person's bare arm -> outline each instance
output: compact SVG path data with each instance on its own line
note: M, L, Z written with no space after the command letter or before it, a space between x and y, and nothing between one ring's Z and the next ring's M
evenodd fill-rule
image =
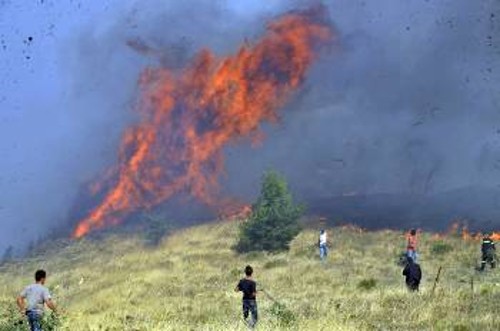
M22 296L18 296L16 300L17 305L19 309L20 313L24 315L25 313L25 305L24 298Z
M236 286L234 290L235 292L239 292L240 290L239 291L239 286Z
M57 313L57 309L55 303L51 300L53 299L48 299L46 302L47 307L48 307L55 313Z

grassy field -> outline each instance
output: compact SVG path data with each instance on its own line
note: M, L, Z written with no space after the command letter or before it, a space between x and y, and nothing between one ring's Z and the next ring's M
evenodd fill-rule
M32 275L37 268L45 268L49 274L48 284L56 300L64 310L60 330L247 330L241 319L241 295L233 291L246 263L254 266L257 281L280 305L261 293L258 299L260 318L258 330L500 330L500 275L498 271L479 273L474 270L479 258L479 244L451 237L438 241L424 233L421 242L420 260L424 276L420 294L407 293L397 260L405 244L402 233L391 231L364 232L348 227L329 229L332 246L326 263L320 263L316 246L316 232L305 230L293 241L290 252L273 255L258 253L237 256L231 249L237 238L238 226L235 222L204 225L178 231L165 238L157 247L148 247L140 234L133 236L112 235L99 242L84 239L49 251L40 256L11 263L0 268L0 330L16 330L8 319L17 293L32 280ZM432 294L433 280L442 265L441 281Z

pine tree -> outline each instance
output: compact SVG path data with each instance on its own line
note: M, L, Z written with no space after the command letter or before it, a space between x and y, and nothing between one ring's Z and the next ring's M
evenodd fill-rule
M240 252L257 251L265 251L274 252L288 250L290 242L297 236L300 231L300 226L298 221L303 211L303 207L294 204L292 196L289 192L285 178L274 172L268 172L264 176L260 195L252 208L252 213L248 222L242 224L240 231L240 236L238 244L236 246L236 250Z

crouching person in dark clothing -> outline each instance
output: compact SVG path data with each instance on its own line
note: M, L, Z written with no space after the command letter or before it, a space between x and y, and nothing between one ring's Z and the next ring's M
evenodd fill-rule
M406 277L406 284L409 290L412 291L418 291L422 275L421 269L419 265L420 264L415 263L411 257L407 257L407 263L404 269L402 274Z
M258 315L256 297L257 292L256 287L256 282L252 279L253 269L251 266L246 266L245 271L245 278L241 279L235 289L236 292L243 292L243 316L248 325L253 328L256 324L258 319ZM248 318L251 313L251 320L248 322Z

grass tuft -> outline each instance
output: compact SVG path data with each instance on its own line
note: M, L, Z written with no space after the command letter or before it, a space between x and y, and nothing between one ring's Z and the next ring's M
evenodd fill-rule
M360 289L368 291L373 289L377 286L377 282L376 280L372 278L367 278L369 279L363 279L358 283L357 287Z

